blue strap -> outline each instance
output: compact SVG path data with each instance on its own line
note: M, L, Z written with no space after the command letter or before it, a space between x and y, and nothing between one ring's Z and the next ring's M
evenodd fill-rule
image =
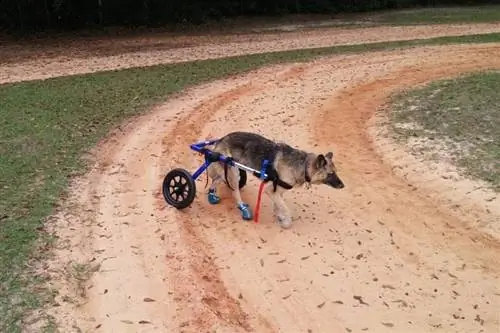
M269 160L264 160L262 163L262 167L260 173L260 179L264 179L263 180L267 177L264 176L267 174L267 169L269 164Z

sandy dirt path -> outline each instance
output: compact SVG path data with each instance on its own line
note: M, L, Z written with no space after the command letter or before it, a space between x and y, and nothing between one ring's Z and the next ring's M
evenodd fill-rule
M326 28L292 32L217 36L155 36L139 38L102 39L98 40L81 38L74 40L63 40L51 43L47 41L36 44L30 43L4 44L0 50L0 83L17 82L26 80L45 79L57 76L90 73L99 71L120 69L203 59L211 59L229 56L298 49L388 41L404 40L485 33L500 32L500 23L468 24L414 26L390 26L353 29L337 28Z
M59 236L68 243L54 264L55 274L71 260L101 264L99 268L79 291L86 296L77 304L62 299L76 292L61 280L60 306L53 310L65 332L77 332L75 324L85 332L257 332L261 333L282 332L479 332L492 333L500 331L499 199L481 202L481 198L457 190L437 174L430 176L394 158L397 149L374 133L371 121L388 94L396 90L478 69L500 68L500 46L491 44L433 47L330 57L309 63L274 66L190 89L113 133L95 152L96 164L91 174L75 182L69 208L58 215ZM164 173L179 165L193 171L202 160L189 150L188 144L200 139L219 136L236 129L254 131L315 152L335 151L339 172L347 187L342 190L319 187L292 190L284 196L294 214L294 226L284 231L272 220L269 201L264 198L260 224L242 222L228 191L222 192L223 202L217 207L206 202L203 178L198 183L198 196L192 206L182 212L166 206L159 191ZM242 197L254 206L259 182L251 177ZM408 177L397 174L394 163L414 174Z

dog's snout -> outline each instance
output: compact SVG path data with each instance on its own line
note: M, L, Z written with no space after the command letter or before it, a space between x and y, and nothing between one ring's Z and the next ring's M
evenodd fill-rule
M326 180L326 184L335 188L340 189L344 188L345 186L341 179L338 177L336 173L332 173L328 175Z

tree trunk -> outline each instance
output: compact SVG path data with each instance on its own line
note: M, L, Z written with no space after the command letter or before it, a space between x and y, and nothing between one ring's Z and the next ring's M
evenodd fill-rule
M45 8L45 15L47 27L50 28L52 27L51 20L51 14L49 6L49 0L45 0L44 2Z
M24 31L24 12L22 6L22 4L20 0L17 1L17 6L19 19L19 23L21 31Z
M102 25L103 23L103 0L98 0L98 7L99 25Z
M300 0L296 0L295 3L295 10L297 14L301 13L301 5Z
M149 24L149 0L143 0L143 22L147 24L148 22Z

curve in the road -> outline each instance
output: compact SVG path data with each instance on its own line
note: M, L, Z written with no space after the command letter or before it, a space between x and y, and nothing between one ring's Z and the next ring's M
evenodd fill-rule
M99 150L96 166L81 185L74 186L74 204L81 208L74 216L66 215L64 221L73 229L60 229L61 236L73 243L73 257L80 246L102 266L91 279L86 305L76 310L67 304L55 310L59 318L72 318L82 327L99 327L100 331L141 332L322 332L353 331L386 332L391 329L400 332L495 332L500 326L500 270L497 259L500 244L498 239L472 227L472 219L500 219L473 205L467 205L467 198L457 198L463 205L443 204L439 192L432 190L432 185L408 181L396 175L375 148L367 123L390 93L396 90L465 72L500 67L500 47L496 45L457 45L331 57L304 64L274 66L190 89L132 123L124 131L115 133ZM219 136L236 129L253 131L317 152L335 151L339 172L348 186L341 191L320 187L293 190L285 196L295 216L293 229L283 231L273 222L268 201L264 199L260 224L242 223L228 191L223 192L223 202L218 206L210 206L205 199L202 179L196 201L191 208L181 212L166 206L160 195L161 180L167 170L180 166L193 170L200 164L200 158L189 150L188 144L199 139ZM258 181L251 178L243 193L244 199L254 204Z

